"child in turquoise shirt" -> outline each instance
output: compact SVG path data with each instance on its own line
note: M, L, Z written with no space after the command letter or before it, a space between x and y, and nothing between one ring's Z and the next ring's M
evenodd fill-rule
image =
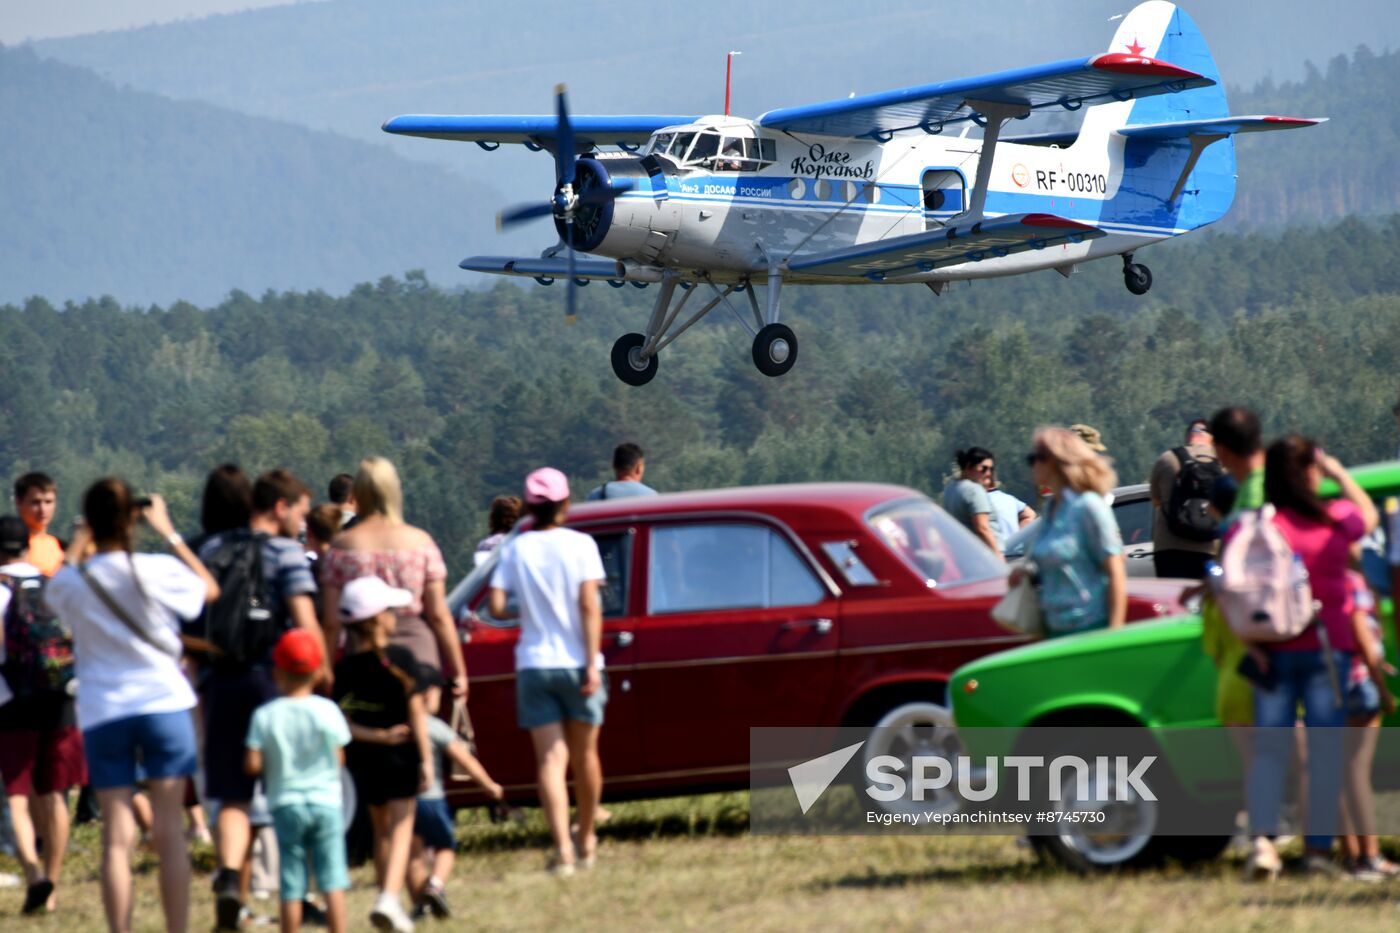
M273 651L274 675L283 696L255 710L246 741L246 770L251 774L262 774L280 852L281 931L291 933L300 929L308 879L308 859L314 867L317 882L327 901L327 920L331 933L344 933L347 920L345 892L349 885L342 810L341 768L351 733L337 704L311 693L321 671L322 651L319 637L299 627L284 633Z

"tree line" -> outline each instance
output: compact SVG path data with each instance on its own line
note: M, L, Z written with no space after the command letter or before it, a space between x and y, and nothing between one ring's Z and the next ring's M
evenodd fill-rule
M952 287L937 299L923 287L788 288L783 318L798 332L801 357L791 374L770 380L752 369L746 331L716 313L662 353L657 380L638 390L621 385L611 373L607 355L617 334L642 328L656 290L593 284L581 291L581 322L565 324L562 289L503 282L485 291L441 290L416 272L359 285L340 297L321 292L232 293L216 306L124 307L111 297L56 307L39 296L0 310L0 465L9 477L29 468L50 471L60 482L60 521L76 513L81 489L99 474L118 473L143 489L166 493L181 527L192 528L205 471L227 459L254 471L286 465L322 491L328 478L373 452L393 458L403 474L409 518L436 535L455 574L466 571L492 495L516 491L529 468L550 463L570 475L578 496L606 477L611 447L628 438L649 453L648 482L663 490L816 480L884 480L938 493L955 449L977 443L997 453L1003 480L1024 499L1031 491L1022 456L1038 424L1088 422L1101 429L1124 483L1143 481L1157 453L1176 444L1187 421L1227 402L1258 407L1271 431L1304 429L1349 464L1392 457L1397 438L1390 410L1400 386L1400 274L1389 258L1400 250L1400 217L1271 235L1202 234L1139 252L1156 274L1154 290L1143 299L1127 294L1115 260L1088 265L1069 280L1047 273Z

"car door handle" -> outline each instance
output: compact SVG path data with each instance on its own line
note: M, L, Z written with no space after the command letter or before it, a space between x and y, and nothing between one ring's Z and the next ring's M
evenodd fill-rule
M634 636L632 632L628 631L620 631L611 633L604 633L604 638L611 640L619 647L624 648L630 646L634 640Z
M781 627L785 631L807 628L813 629L818 635L825 635L831 632L835 626L831 618L815 618L803 620L785 622Z

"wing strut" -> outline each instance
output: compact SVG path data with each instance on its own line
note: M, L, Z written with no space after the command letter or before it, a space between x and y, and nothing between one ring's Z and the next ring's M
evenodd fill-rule
M1030 112L1029 106L1022 104L1013 104L989 101L966 100L965 105L982 115L986 122L973 189L968 210L957 220L976 223L983 219L985 202L988 190L995 152L1002 127L1010 120L1027 116Z

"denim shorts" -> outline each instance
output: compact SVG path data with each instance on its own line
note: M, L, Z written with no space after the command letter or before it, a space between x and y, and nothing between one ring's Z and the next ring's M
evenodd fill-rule
M581 696L580 689L584 681L584 668L526 668L517 671L517 717L520 728L527 730L568 720L599 726L603 724L608 691L608 676L604 672L600 689L590 697Z
M414 835L420 838L427 848L435 850L455 850L455 829L451 811L445 799L440 797L428 799L419 798L416 803L414 826Z
M297 803L278 807L271 813L278 845L280 877L279 897L282 902L304 900L308 890L308 860L313 864L318 888L323 892L346 890L349 886L345 832L340 808L313 804Z
M90 786L97 790L134 786L138 783L138 764L142 780L192 776L197 767L197 747L191 710L177 712L137 715L107 722L83 732L84 751L87 761Z
M1380 697L1378 689L1373 681L1368 676L1365 680L1349 685L1346 695L1346 713L1348 717L1359 718L1364 717L1369 718L1380 712Z

